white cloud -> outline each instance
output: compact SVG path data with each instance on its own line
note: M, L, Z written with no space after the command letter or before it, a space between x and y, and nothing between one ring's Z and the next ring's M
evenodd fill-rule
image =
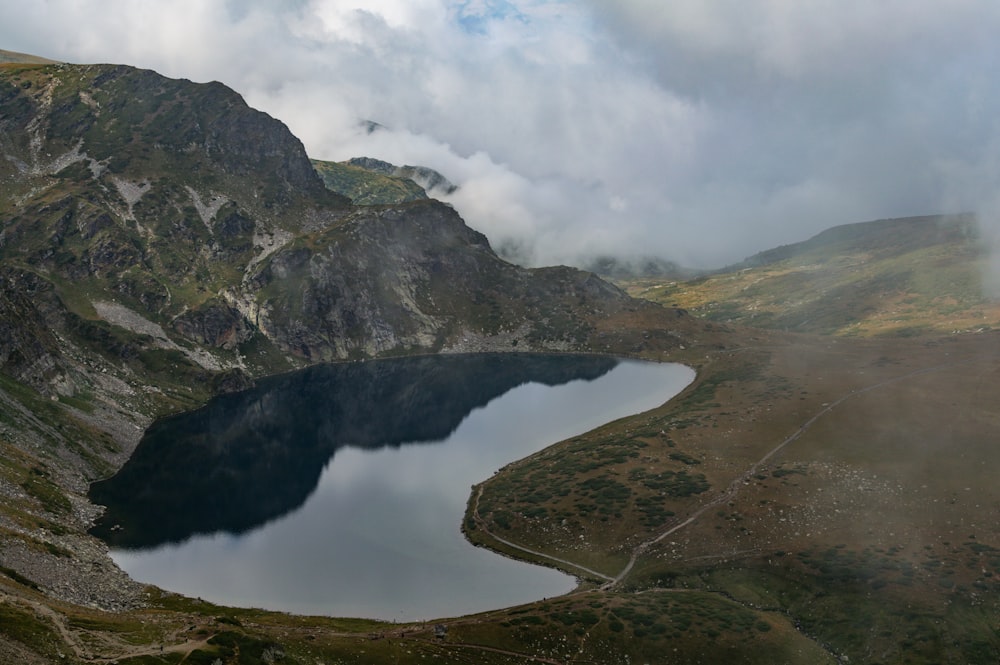
M989 146L998 145L999 93L994 83L999 54L1000 6L990 0L957 0L946 7L932 0L818 0L809 4L784 0L623 0L619 2L546 0L302 0L282 3L218 0L52 0L27 4L0 0L0 41L4 47L72 61L122 62L156 69L170 76L223 81L243 93L249 102L286 122L316 158L339 159L362 155L435 168L463 187L451 200L471 225L483 231L497 244L520 247L534 263L569 262L594 252L651 253L701 266L732 261L770 246L800 240L834 223L977 207L996 187ZM367 135L356 123L360 118L379 121L391 130Z

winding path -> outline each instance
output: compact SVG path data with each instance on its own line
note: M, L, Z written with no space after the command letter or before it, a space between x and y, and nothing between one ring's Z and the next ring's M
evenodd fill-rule
M652 546L693 523L707 511L729 501L738 494L740 487L756 474L760 468L787 446L799 438L821 418L846 401L882 387L918 376L965 364L972 364L974 359L941 364L916 370L852 391L827 404L806 421L794 432L776 445L730 483L725 490L697 509L681 522L672 525L652 538L640 543L634 548L627 564L617 575L613 577L586 567L578 563L520 545L497 535L488 529L479 512L480 501L484 486L478 485L473 507L473 518L477 526L490 538L514 550L554 563L559 568L569 568L585 572L595 578L605 580L599 590L612 590L619 586L631 572L640 556Z
M857 390L853 390L828 404L804 423L793 433L775 446L756 462L730 483L726 490L707 503L703 505L682 522L672 526L655 537L636 546L627 565L618 575L601 586L601 590L610 590L615 588L628 576L638 559L648 548L689 525L695 521L708 510L721 504L729 502L738 493L741 486L757 473L760 467L791 443L797 439L822 417L847 400L880 388L921 375L964 364L969 364L976 361L967 360L941 364L913 371Z
M483 486L479 484L473 507L473 518L478 527L492 539L513 549L585 572L598 578L613 582L615 578L591 569L574 562L522 546L498 536L487 528L479 513L479 507Z

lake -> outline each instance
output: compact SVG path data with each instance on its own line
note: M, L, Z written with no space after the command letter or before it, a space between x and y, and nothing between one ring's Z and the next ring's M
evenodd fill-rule
M685 366L567 355L482 354L395 359L321 366L261 381L255 389L214 399L202 409L157 421L150 427L133 456L113 478L92 485L90 499L109 508L92 532L110 542L112 558L136 580L221 604L314 614L407 621L461 615L524 603L570 592L576 579L558 571L512 560L468 543L459 529L471 488L503 466L562 440L623 416L638 413L664 403L692 381L695 373Z

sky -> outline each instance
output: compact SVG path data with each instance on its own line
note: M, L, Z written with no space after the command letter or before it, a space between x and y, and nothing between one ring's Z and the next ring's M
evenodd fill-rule
M0 0L0 47L75 63L114 62L149 68L171 77L223 82L241 93L250 105L283 120L316 159L339 160L362 156L437 169L460 188L446 199L498 249L525 265L584 264L596 256L659 257L690 267L720 267L766 249L805 239L830 226L874 219L977 210L989 229L1000 215L1000 40L1000 4L993 0L379 0ZM363 120L378 122L384 129L368 134Z

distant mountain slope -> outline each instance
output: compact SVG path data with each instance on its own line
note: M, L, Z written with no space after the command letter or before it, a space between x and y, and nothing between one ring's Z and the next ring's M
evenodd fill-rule
M313 165L329 189L350 199L355 205L382 205L408 202L427 198L427 194L423 188L411 179L377 172L349 163L312 160Z
M436 170L420 166L397 166L381 160L367 157L358 157L342 162L312 160L314 166L329 189L350 199L357 205L383 205L408 202L428 198L429 194L435 196L452 193L458 188Z
M975 215L967 213L955 215L932 215L878 220L837 226L826 230L805 241L782 246L756 254L740 263L728 267L719 272L733 272L741 269L764 266L787 260L796 260L800 263L809 260L825 260L829 257L859 252L869 253L874 258L897 256L910 252L938 245L957 242L962 243L979 238Z
M428 192L440 192L444 194L451 194L458 188L439 172L428 167L407 165L399 166L380 160L368 157L355 157L347 161L347 165L359 167L374 173L411 180Z
M881 220L832 228L806 241L763 252L715 274L688 281L634 280L628 284L628 292L663 304L679 306L710 320L794 331L846 335L906 335L979 330L1000 325L1000 308L984 289L984 275L988 274L989 251L982 241L975 217L969 214Z
M247 106L238 94L219 83L197 84L126 66L6 64L0 67L0 353L0 372L46 396L89 409L104 403L140 417L199 403L211 392L244 388L250 378L321 361L426 352L568 350L623 353L674 349L704 328L700 321L636 299L589 273L566 268L525 269L499 259L483 235L470 229L450 206L425 198L389 205L355 206L325 186L301 144L281 122Z
M597 257L585 264L585 268L605 278L616 280L627 280L647 278L658 279L684 279L693 277L698 271L687 269L671 261L653 256L629 259L608 255Z
M56 61L33 55L0 49L0 63L36 64L56 64Z

